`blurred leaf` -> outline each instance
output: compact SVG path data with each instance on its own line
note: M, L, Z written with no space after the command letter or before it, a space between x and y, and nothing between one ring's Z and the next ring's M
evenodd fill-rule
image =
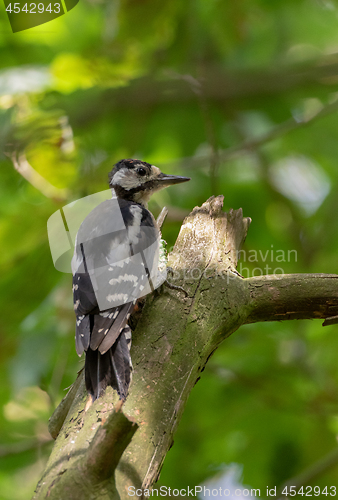
M17 396L16 400L11 401L4 406L4 413L6 418L11 421L35 420L47 417L50 410L50 401L46 393L35 387L29 387L20 391Z

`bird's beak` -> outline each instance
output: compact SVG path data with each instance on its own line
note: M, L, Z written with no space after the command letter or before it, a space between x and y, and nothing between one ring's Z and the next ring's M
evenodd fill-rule
M164 187L162 188L172 185L189 181L191 179L188 177L178 176L163 174L165 173L160 173L156 180L161 188Z

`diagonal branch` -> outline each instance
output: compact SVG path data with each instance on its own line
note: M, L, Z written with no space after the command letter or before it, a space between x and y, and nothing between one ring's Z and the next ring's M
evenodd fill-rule
M302 486L304 486L311 482L315 479L319 477L325 472L338 464L338 449L334 449L329 453L320 459L315 463L298 475L286 481L279 489L277 496L278 500L285 500L285 495L282 495L282 492L286 487L288 490L291 485L297 490Z
M64 189L60 189L51 184L49 181L42 176L31 166L26 157L24 153L18 155L14 153L9 156L15 168L19 174L23 176L28 182L38 190L45 196L59 202L60 201L64 201L67 197L67 191Z

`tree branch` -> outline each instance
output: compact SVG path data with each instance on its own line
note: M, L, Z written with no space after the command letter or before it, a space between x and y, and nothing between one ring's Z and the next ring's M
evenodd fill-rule
M338 284L338 275L320 274L294 274L290 275L284 275L260 276L246 279L250 292L252 309L245 323L252 323L262 321L275 321L295 319L310 319L323 318L338 315L338 296L337 292Z
M279 489L277 496L278 500L285 500L285 495L282 496L282 491L286 488L293 486L298 490L302 486L304 486L318 477L319 477L328 470L333 467L337 465L338 461L338 449L334 449L329 453L310 466L300 474L286 481Z
M81 98L86 102L86 106L77 106L75 113L73 108L67 110L71 123L81 125L95 120L104 113L131 108L141 110L164 104L188 103L195 100L201 84L205 98L216 103L225 103L231 108L238 102L243 106L244 99L250 99L251 106L254 99L270 99L275 100L277 96L286 92L302 90L302 96L307 95L313 97L313 92L334 92L337 88L338 65L336 61L336 53L330 57L326 57L321 60L269 69L263 69L238 72L224 72L213 66L206 66L203 71L208 77L201 81L197 80L191 75L179 75L168 71L165 78L158 79L144 78L135 79L127 87L109 89L103 92L95 93L91 90L81 92ZM68 109L67 103L63 102L61 108Z
M222 212L223 197L211 198L200 207L196 207L185 220L174 248L169 258L169 265L174 269L176 279L190 294L185 299L180 292L167 291L159 295L149 296L133 335L132 356L134 368L133 379L128 397L122 409L125 417L117 413L118 398L110 388L85 412L86 395L82 373L79 380L76 395L71 394L72 403L68 412L56 412L57 425L51 424L55 431L64 422L43 476L37 487L34 500L46 498L58 500L64 498L77 500L118 498L129 499L128 488L150 488L158 478L165 456L173 441L173 436L179 422L189 395L211 355L222 341L247 322L283 319L323 317L337 313L338 305L333 290L337 283L335 275L302 275L274 277L270 276L244 279L236 271L237 258L251 221L243 216L241 209L227 213ZM68 404L64 400L63 409ZM121 441L124 445L116 446Z
M54 186L46 179L42 176L31 166L26 157L24 153L17 155L16 153L12 153L9 157L12 161L15 169L33 186L38 190L45 196L59 202L63 201L67 199L67 192L65 189L61 189Z

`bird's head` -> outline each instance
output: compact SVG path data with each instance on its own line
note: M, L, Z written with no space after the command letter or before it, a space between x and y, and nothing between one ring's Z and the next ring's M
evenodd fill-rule
M188 177L169 175L162 173L159 168L141 160L133 159L124 159L116 163L113 169L109 174L109 186L114 189L117 197L139 203L146 206L152 194L171 185L189 181Z

